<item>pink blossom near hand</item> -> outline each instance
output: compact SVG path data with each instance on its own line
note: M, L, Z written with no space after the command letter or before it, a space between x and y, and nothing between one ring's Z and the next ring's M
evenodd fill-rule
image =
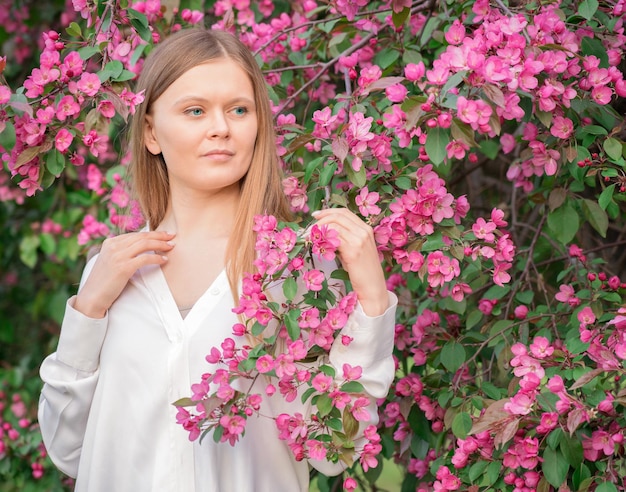
M380 195L376 192L369 192L367 188L362 188L358 196L356 196L355 201L356 204L359 208L360 213L365 217L372 215L376 215L381 213L381 209L375 204L378 202Z
M312 243L312 253L320 256L329 261L331 261L335 258L336 250L340 246L339 233L326 225L319 226L316 224L310 228L309 238Z
M564 284L559 286L559 293L555 294L555 299L561 302L566 303L572 306L578 305L581 301L576 297L574 289L571 284Z

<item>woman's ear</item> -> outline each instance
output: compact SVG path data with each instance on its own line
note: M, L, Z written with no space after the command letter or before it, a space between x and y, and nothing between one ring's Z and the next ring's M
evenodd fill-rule
M154 155L158 155L162 152L156 136L155 130L153 124L153 119L151 115L146 115L144 123L144 139L146 147L150 153Z

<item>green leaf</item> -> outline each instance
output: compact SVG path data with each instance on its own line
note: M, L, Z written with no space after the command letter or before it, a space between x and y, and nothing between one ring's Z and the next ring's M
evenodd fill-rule
M395 181L395 185L400 189L404 190L408 190L412 188L412 182L410 178L405 176L399 176Z
M40 244L40 240L39 236L31 235L22 238L19 248L20 252L20 258L25 265L32 269L36 265L37 261L37 249Z
M134 79L137 75L135 73L128 70L124 69L118 77L112 78L113 81L118 82L122 82Z
M124 69L122 63L117 60L113 60L106 64L104 68L99 73L98 71L98 76L101 82L104 82L110 79L115 79L121 75Z
M360 382L356 381L349 381L341 385L341 391L349 393L362 393L365 391L363 386Z
M298 309L293 308L289 310L284 318L285 326L286 326L289 337L294 341L298 339L301 331L298 322L298 318L302 312Z
M618 160L622 157L623 149L623 143L619 140L613 137L608 137L603 143L603 148L606 154L613 160Z
M560 242L565 245L569 243L573 239L579 228L579 217L574 208L567 204L552 211L548 214L548 226L553 233L555 238Z
M40 236L40 247L43 252L48 256L54 254L56 247L56 243L55 239L53 235L48 233L41 233Z
M82 35L82 31L80 25L75 22L71 22L69 26L66 29L67 34L74 37L81 37Z
M398 28L403 25L409 16L410 14L410 9L409 7L405 7L402 11L398 13L394 10L392 13L392 19L395 27Z
M471 483L475 483L477 479L482 476L485 469L489 463L488 461L478 461L472 465L469 470L468 476Z
M65 167L65 159L63 155L57 149L53 149L47 154L46 159L46 167L50 173L57 177L59 177Z
M599 5L598 0L583 0L580 4L578 9L578 13L587 20L591 20L598 9Z
M426 151L433 164L438 165L444 162L447 154L446 147L450 141L450 136L448 130L438 127L436 127L429 130L425 146Z
M595 230L605 239L608 227L608 216L605 210L604 211L597 202L587 199L583 199L582 204L582 209L586 219Z
M600 195L598 199L598 203L600 207L604 210L606 210L610 203L613 202L613 196L616 184L612 184L605 188Z
M454 418L452 424L452 431L455 436L459 439L465 439L472 427L472 419L468 412L459 412Z
M81 48L80 49L79 47L78 52L82 60L86 61L87 60L96 54L100 53L100 49L98 47L92 46L86 46Z
M288 277L283 283L283 292L287 301L293 300L297 292L298 287L296 280L292 277Z
M595 492L618 492L618 490L615 485L611 482L603 482L602 484L598 485L598 486L595 490Z
M347 438L350 439L354 438L359 428L359 424L352 414L348 409L348 407L345 407L343 413L343 428L345 432Z
M374 63L379 66L384 70L392 65L400 56L400 52L396 49L384 49L377 54L374 59Z
M596 38L591 38L586 36L581 39L581 46L582 54L586 56L592 55L597 57L600 61L599 67L603 68L608 68L609 65L608 60L608 56L606 50L604 46L600 40Z
M15 128L11 121L7 121L5 127L0 134L0 145L7 151L12 150L15 145L16 141L16 137Z
M326 186L329 184L332 177L337 169L337 163L333 161L331 163L324 166L320 172L319 177L319 186Z
M366 169L363 164L358 172L354 170L350 164L346 164L344 168L347 176L351 183L352 183L359 188L363 188L367 182Z
M329 414L333 407L333 401L328 395L324 394L320 394L317 398L315 404L321 417L325 416Z
M317 391L314 387L310 387L302 394L301 399L302 403L304 403Z
M149 43L152 43L152 34L149 28L149 25L147 17L144 14L133 9L128 9L127 12L130 18L132 26L143 40Z
M500 151L500 145L497 141L488 139L489 140L484 140L480 141L480 149L483 154L490 159L495 159L498 155Z
M556 488L558 488L566 479L569 468L569 464L561 452L548 447L544 450L543 457L542 470L545 477L550 484Z
M583 461L583 449L581 441L575 436L570 437L569 435L565 434L562 439L559 446L562 453L565 458L569 464L573 468L577 468Z
M480 388L485 394L485 395L494 400L500 400L503 396L501 390L496 386L488 381L484 381L480 384Z
M440 357L442 363L447 370L454 373L460 368L465 361L466 357L465 347L456 341L450 341L443 346Z

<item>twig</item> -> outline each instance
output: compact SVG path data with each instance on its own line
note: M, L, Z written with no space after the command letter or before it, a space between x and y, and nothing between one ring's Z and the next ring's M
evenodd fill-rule
M276 115L280 114L288 106L303 92L314 83L332 66L342 57L347 56L369 43L370 39L374 38L377 34L372 32L366 36L358 43L350 47L329 61L323 64L321 68L314 77L309 80L303 85L282 104L277 111Z

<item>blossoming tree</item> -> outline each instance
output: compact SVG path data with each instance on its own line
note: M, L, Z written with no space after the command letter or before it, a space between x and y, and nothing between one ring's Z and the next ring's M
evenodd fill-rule
M625 0L540 1L346 0L315 1L183 0L50 0L52 14L3 0L1 6L0 148L3 162L0 184L2 307L8 319L0 321L0 337L9 349L1 357L22 368L6 368L0 436L0 475L18 483L17 467L2 464L28 460L33 479L59 482L33 436L37 431L13 379L38 363L13 356L28 353L17 323L35 325L39 351L47 351L57 332L63 304L80 272L86 248L110 234L139 228L143 220L126 187L123 129L143 96L133 91L133 82L152 46L176 30L196 25L236 32L253 51L266 76L274 110L285 191L299 222L285 225L268 216L257 219L259 262L245 279L239 310L244 320L219 347L207 347L207 373L179 404L179 421L194 439L204 437L231 444L245 436L245 421L258 410L260 398L300 399L311 403L311 415L285 414L276 419L278 433L298 458L341 460L349 470L340 478L317 477L313 485L321 490L371 490L399 469L393 490L625 491L626 331L624 232L626 180L624 48ZM337 243L331 231L313 227L305 236L298 232L311 222L309 211L332 206L348 207L372 225L390 287L400 298L395 337L396 379L387 397L378 402L380 423L358 432L359 422L368 419L357 367L330 368L323 357L356 302L341 269L330 277L309 265L319 255L332 260ZM236 391L234 381L270 377L267 395ZM281 307L262 294L278 281L287 302ZM266 333L268 325L279 326L278 335ZM235 340L255 338L255 344L237 344ZM13 391L13 406L3 403Z

